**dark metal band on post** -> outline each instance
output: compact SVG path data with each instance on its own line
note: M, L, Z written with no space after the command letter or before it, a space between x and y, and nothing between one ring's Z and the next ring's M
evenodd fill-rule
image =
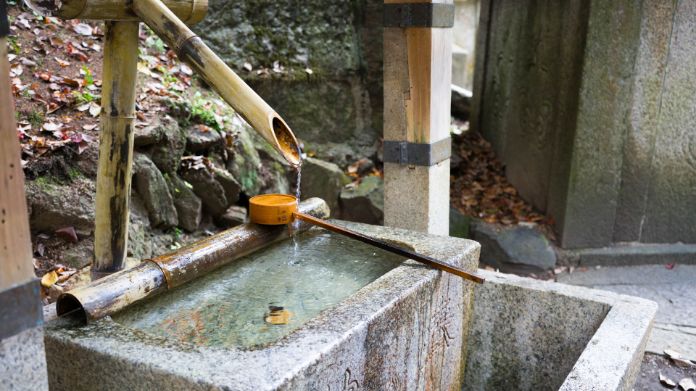
M403 165L432 166L437 164L451 157L451 138L448 137L431 144L410 143L405 141L393 141L385 140L383 145L384 155L383 162L395 163Z
M96 320L120 311L130 305L183 284L200 276L206 274L256 250L289 237L290 233L288 226L265 226L249 223L230 229L184 247L174 252L144 261L136 267L118 272L97 280L86 286L74 289L61 295L57 301L56 308L58 316L70 314L77 318L83 318L88 322ZM330 212L326 202L318 198L311 198L300 203L299 211L320 218L328 218ZM300 232L310 228L310 224L304 223L299 226Z
M6 1L2 1L0 5L0 38L3 38L9 35L9 23L8 21Z
M40 285L37 279L32 280L4 291L0 292L0 330L0 340L16 335L28 329L41 326L43 322L43 316L40 293Z
M451 28L454 24L454 5L442 3L390 3L384 5L383 23L385 27L407 28L418 27L441 28Z

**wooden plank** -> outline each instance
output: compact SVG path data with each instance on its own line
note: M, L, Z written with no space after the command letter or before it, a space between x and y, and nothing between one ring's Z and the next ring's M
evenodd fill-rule
M34 275L30 234L26 201L24 190L24 176L21 165L20 148L15 121L15 107L10 86L6 38L1 38L0 43L0 190L0 292L32 279Z

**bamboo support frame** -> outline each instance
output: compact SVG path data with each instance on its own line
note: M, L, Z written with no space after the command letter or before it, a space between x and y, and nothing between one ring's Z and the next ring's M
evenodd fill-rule
M233 71L160 0L134 0L132 5L133 11L179 55L180 59L186 62L202 76L218 93L231 106L263 137L281 153L288 162L294 166L298 166L301 160L298 143L294 135L284 120Z
M64 19L81 19L127 21L140 21L132 10L128 1L122 0L27 0L28 5L37 12L43 15L58 17ZM164 4L187 25L193 25L199 22L205 17L208 7L208 0L165 0Z
M183 284L259 249L289 237L290 232L287 226L266 226L249 223L228 230L182 248L175 252L144 261L136 267L107 276L84 287L74 289L60 296L57 302L57 315L62 316L70 314L90 322L122 310L129 305ZM319 218L328 218L330 213L327 203L317 197L300 202L299 210L303 213ZM301 231L309 229L312 225L303 223L297 228Z
M101 126L97 182L94 254L92 277L96 278L121 270L124 264L127 252L129 210L132 170L137 64L139 36L139 22L129 21L106 21L105 26Z

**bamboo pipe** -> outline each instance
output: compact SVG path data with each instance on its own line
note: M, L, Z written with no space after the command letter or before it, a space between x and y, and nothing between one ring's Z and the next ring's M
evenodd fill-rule
M97 178L94 255L92 277L95 279L122 269L127 254L129 211L129 202L131 186L133 152L136 84L139 35L139 22L125 21L106 21L105 26L105 42L104 46L101 127Z
M128 21L140 21L132 10L128 1L122 0L25 0L30 8L43 15L57 17L63 19L82 19ZM208 7L208 0L164 0L164 4L187 25L193 25L199 22L205 17Z
M288 162L294 166L298 166L300 162L299 146L294 135L284 120L233 71L195 34L171 12L161 0L133 0L132 7L134 12L177 53L180 59L186 62L202 76L218 93L231 106L263 137L281 153Z
M84 287L74 289L61 295L57 301L56 308L58 316L70 315L90 322L122 310L129 305L183 284L216 269L252 252L276 242L289 237L290 232L286 226L267 226L250 223L228 230L182 248L175 252L144 261L134 268L109 275ZM300 203L299 210L306 214L321 218L328 218L329 209L325 201L318 198L311 198ZM297 228L303 232L312 226L308 224L302 224Z

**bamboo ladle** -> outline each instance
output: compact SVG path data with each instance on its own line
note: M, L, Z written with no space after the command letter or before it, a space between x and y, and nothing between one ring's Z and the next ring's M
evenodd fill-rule
M484 283L484 278L472 273L467 272L457 267L430 257L394 245L330 223L324 220L297 211L297 197L286 194L266 194L255 196L250 199L250 222L265 225L283 225L291 223L296 219L306 222L382 249L417 261L438 269L451 273L468 280L478 283Z

